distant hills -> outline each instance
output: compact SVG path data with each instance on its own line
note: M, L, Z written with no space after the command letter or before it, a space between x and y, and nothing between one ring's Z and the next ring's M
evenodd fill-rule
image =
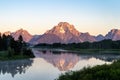
M18 37L21 35L22 36L24 41L27 42L28 42L34 37L29 33L28 32L28 31L21 29L19 30L18 30L15 32L14 32L11 34L15 40L18 40Z
M15 40L18 40L18 37L21 35L22 36L24 41L27 42L28 42L34 37L26 30L20 29L15 32L12 32L8 31L0 34L4 35L3 34L7 36L7 35L11 35Z
M32 35L26 30L21 29L16 31L17 32L12 32L8 31L4 33L1 34L9 35L14 36L12 37L16 40L18 40L18 38L21 34L22 36L24 41L27 42L31 43L32 44L47 43L47 44L58 43L75 43L84 42L88 41L86 42L91 42L100 41L106 39L110 39L114 41L119 40L120 40L120 30L118 29L113 29L111 30L104 36L100 34L97 36L90 35L88 32L86 33L79 32L77 29L75 29L74 25L72 25L66 22L60 22L59 24L55 26L50 30L46 31L44 34L40 35Z

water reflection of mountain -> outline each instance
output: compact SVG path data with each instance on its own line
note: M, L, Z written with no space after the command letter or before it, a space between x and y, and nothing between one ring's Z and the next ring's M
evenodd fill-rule
M110 54L83 54L83 53L78 55L74 53L75 54L68 52L70 53L66 52L59 52L61 51L56 52L58 51L44 50L43 51L39 50L33 49L34 55L37 57L43 58L44 59L48 62L55 66L56 67L61 71L66 71L72 69L79 61L80 60L87 60L91 58L94 58L105 61L106 62L112 62L113 60L120 59L120 55Z
M5 73L10 74L12 75L13 78L16 74L20 73L19 74L25 73L28 68L32 65L33 61L34 60L18 60L14 61L6 61L0 62L0 74L7 74Z
M36 57L39 57L44 59L49 63L50 63L56 67L61 71L66 71L73 68L77 63L79 60L80 59L79 56L75 55L77 54L72 54L68 53L70 54L65 53L64 55L64 53L54 54L50 51L42 51L34 50L34 53Z

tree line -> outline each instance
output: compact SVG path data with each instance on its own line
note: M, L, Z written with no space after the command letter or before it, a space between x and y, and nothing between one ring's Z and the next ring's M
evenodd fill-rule
M28 55L26 56L31 55L32 52L30 52L32 51L27 48L27 44L23 41L23 37L20 35L18 38L18 40L14 40L14 39L11 35L7 35L3 34L4 35L0 35L0 51L8 51L8 57L11 57L15 55L22 55L20 56Z
M120 40L116 41L113 41L109 39L108 40L104 40L97 42L91 42L93 43L89 42L77 43L62 44L60 43L48 44L43 43L45 44L38 44L34 46L37 47L42 47L55 48L59 48L72 49L120 49Z

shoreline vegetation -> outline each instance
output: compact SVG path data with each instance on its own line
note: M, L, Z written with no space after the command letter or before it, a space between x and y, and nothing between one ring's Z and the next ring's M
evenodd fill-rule
M34 48L49 49L54 49L52 48L59 49L63 49L63 52L75 52L79 54L83 53L83 54L87 53L88 54L97 54L95 55L100 54L120 54L120 41L104 40L103 41L90 43L90 42L77 43L65 44L56 43L54 44L39 44L34 46ZM62 74L55 80L120 80L120 60L115 60L112 64L96 65L98 66L83 68L82 70L74 71L69 71L64 74Z
M120 60L117 60L115 61L111 64L97 65L98 66L83 68L82 70L76 71L71 71L64 73L66 74L61 74L58 79L55 80L120 80L120 75L119 77L120 73Z
M48 48L59 48L67 50L73 50L86 49L120 49L120 40L116 41L112 41L111 39L105 39L107 40L103 40L98 42L89 42L75 43L70 43L66 44L58 43L49 44L43 43L35 45L34 47Z
M33 58L34 56L30 48L29 49L27 43L24 42L22 37L21 34L18 38L18 40L14 40L14 38L12 36L8 35L7 36L3 34L3 35L0 36L0 61L9 60L24 59L29 58Z
M109 39L107 40L105 40L97 42L90 42L76 43L62 44L61 43L47 44L44 43L35 45L33 48L49 49L63 49L63 53L65 51L71 52L86 53L120 53L120 40L116 41L113 41Z
M66 52L78 54L120 54L120 49L75 49L73 50L60 48L53 48L39 47L33 47L33 49L36 49L42 51L47 51L45 50L56 52L61 52L66 53Z
M0 61L13 60L24 59L28 58L32 58L34 56L21 55L15 55L11 57L8 56L9 52L8 54L8 51L0 51Z

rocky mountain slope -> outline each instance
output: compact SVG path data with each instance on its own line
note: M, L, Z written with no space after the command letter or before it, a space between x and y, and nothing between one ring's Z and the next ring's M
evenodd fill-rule
M105 39L105 36L101 35L100 33L98 36L95 36L96 41L101 41Z
M41 37L36 40L37 45L39 43L46 43L50 44L55 43L74 43L85 42L86 41L91 42L96 41L95 38L88 33L82 33L77 30L76 30L74 26L66 22L61 22L56 26L55 26L50 30L49 30L42 35Z
M112 30L107 33L109 34L106 34L105 39L112 39L113 41L120 40L120 30L116 29L112 29Z
M20 35L22 36L24 41L27 42L28 42L32 39L32 35L29 33L28 32L28 31L21 29L19 30L18 30L15 32L11 33L11 34L15 40L19 40L18 39Z
M36 35L32 36L27 30L21 29L17 30L16 32L12 32L8 31L3 33L1 33L1 35L6 34L4 35L9 35L14 36L12 37L16 40L18 40L18 37L21 35L22 36L24 41L27 42L29 42L31 44L35 44L44 43L48 44L59 43L66 43L64 44L71 43L77 43L84 42L88 41L86 42L91 42L100 41L106 39L110 39L114 41L119 40L120 40L120 30L118 29L113 29L106 34L105 36L101 35L101 34L97 36L93 36L88 33L89 32L85 33L80 32L74 27L75 26L66 22L59 22L61 23L57 23L59 24L55 26L51 29L47 31L42 35Z

